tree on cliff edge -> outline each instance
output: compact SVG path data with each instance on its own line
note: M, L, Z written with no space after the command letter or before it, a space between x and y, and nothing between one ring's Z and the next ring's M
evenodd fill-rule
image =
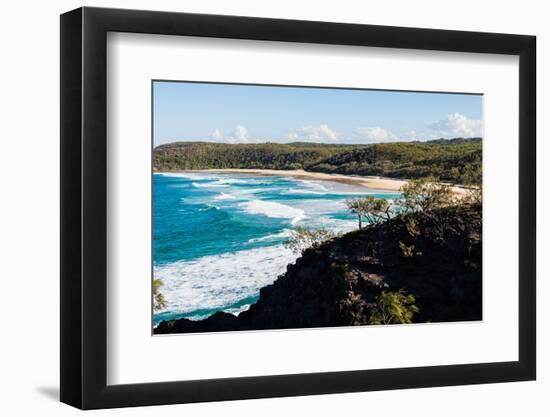
M390 212L392 207L391 202L385 199L376 198L372 196L368 196L366 197L346 200L347 208L353 213L357 215L359 229L363 229L362 228L364 218L369 224L377 224L390 219L392 214Z
M292 230L290 238L284 242L284 246L299 255L300 255L307 249L311 247L316 247L325 242L338 236L336 233L324 228L318 229L312 229L302 226L298 226Z
M425 212L440 208L446 207L456 203L456 199L449 185L438 183L432 178L422 178L424 179L410 180L408 183L401 187L402 197L399 201L399 206L407 212L413 212L420 211Z

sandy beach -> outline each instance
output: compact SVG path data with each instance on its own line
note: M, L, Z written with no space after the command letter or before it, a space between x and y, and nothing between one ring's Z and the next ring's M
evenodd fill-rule
M316 172L309 172L302 170L282 170L260 169L206 169L204 170L190 170L190 172L234 173L239 174L247 174L271 176L286 176L294 178L312 180L337 182L351 185L362 186L370 189L388 191L399 191L401 187L407 183L407 180L396 179L372 176L353 176L337 174L331 174ZM468 192L463 188L454 186L450 188L458 196L464 196Z

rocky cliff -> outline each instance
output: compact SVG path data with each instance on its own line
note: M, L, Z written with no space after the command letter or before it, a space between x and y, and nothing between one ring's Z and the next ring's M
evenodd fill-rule
M258 301L247 310L237 316L219 312L202 321L178 320L161 322L154 332L158 334L196 332L342 326L367 324L382 291L403 291L414 296L418 311L414 315L412 322L440 322L482 320L482 227L480 206L465 205L437 210L431 213L414 213L356 231L327 242L318 247L309 249L272 284L261 289Z

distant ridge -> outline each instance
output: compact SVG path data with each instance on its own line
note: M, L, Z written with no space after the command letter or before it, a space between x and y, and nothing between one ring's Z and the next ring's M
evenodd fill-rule
M347 175L382 176L405 179L428 177L459 184L481 184L482 150L482 138L455 138L424 141L383 143L379 144L331 144L300 142L286 143L232 144L205 142L178 142L156 146L153 152L153 162L155 171L197 170L202 169L303 169L308 171L343 174Z

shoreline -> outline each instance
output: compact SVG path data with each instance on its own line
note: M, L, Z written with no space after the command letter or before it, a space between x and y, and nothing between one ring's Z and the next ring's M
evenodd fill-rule
M229 168L227 169L213 169L187 170L169 171L174 173L181 172L198 172L223 173L246 174L264 176L286 176L298 179L336 182L351 185L361 186L372 190L391 191L395 192L400 190L402 186L408 183L408 180L397 179L373 176L354 176L339 174L332 174L317 172L312 172L301 170L285 170L263 169L245 169ZM456 196L466 196L467 190L457 186L451 186L451 189Z

